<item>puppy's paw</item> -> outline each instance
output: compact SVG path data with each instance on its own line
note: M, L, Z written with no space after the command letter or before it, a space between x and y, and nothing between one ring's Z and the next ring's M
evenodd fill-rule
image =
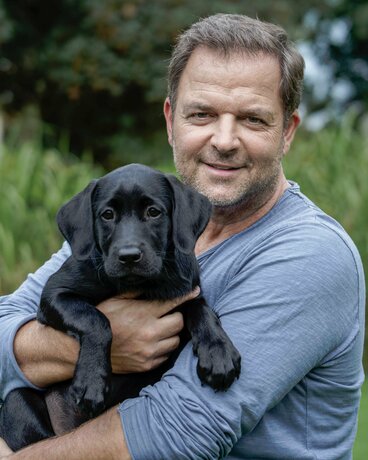
M202 383L207 384L217 391L226 391L240 374L241 366L241 357L238 351L232 343L225 333L222 337L217 337L217 340L206 341L197 343L195 349L195 353L198 357L197 370L198 375Z
M93 375L93 381L88 382L81 378L76 378L74 379L69 391L69 396L73 403L76 404L81 411L90 417L93 417L101 413L105 410L106 406L105 402L110 390L109 379L104 376Z

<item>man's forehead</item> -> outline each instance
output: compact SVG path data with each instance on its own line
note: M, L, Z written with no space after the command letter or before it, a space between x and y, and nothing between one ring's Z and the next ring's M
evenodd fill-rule
M261 66L266 62L281 71L279 58L275 55L261 50L253 52L245 50L230 50L226 52L222 50L203 46L196 47L192 53L183 72L187 69L194 60L195 62L194 68L198 68L205 67L209 64L217 67L219 63L223 66L231 68L233 66L237 67L241 66L257 68Z
M206 109L206 104L211 104L212 100L226 104L226 98L232 104L237 101L239 105L243 103L267 110L267 105L276 103L281 105L280 96L280 88L281 76L279 63L276 57L262 53L251 55L243 53L234 53L226 56L214 50L202 47L195 50L182 74L178 90L178 101L187 106L195 104L200 108ZM217 97L221 97L222 101L218 101Z

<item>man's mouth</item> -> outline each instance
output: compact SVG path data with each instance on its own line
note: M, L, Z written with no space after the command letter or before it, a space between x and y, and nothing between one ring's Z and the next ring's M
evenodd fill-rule
M217 169L224 170L232 170L239 169L238 167L230 166L229 165L215 164L208 163L208 166L210 166Z
M232 165L219 163L215 163L203 162L210 172L215 173L222 175L229 176L235 173L241 169L241 167L236 165Z

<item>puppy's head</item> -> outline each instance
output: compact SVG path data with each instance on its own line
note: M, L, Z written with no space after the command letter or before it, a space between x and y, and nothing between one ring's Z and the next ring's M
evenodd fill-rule
M60 230L71 246L73 255L78 260L88 259L92 253L101 253L105 272L109 277L123 279L133 284L146 279L157 279L167 268L179 254L192 257L196 241L206 226L211 212L211 206L206 198L180 182L173 176L167 175L142 165L129 165L113 171L100 179L90 183L85 190L78 194L60 209L57 218Z

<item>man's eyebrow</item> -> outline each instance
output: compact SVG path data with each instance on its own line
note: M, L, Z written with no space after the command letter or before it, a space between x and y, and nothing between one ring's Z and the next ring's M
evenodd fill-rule
M205 112L209 112L213 110L213 108L209 105L204 103L198 102L189 102L183 106L183 112L198 111Z
M238 112L238 116L241 118L249 116L260 117L272 122L275 118L275 114L274 112L262 107L251 107L246 109L240 109ZM204 112L212 112L213 108L211 105L197 101L199 102L192 101L194 102L189 102L183 106L183 112L186 113L193 111Z
M252 107L248 109L241 109L239 112L239 116L242 117L252 116L256 117L260 117L265 119L269 121L273 121L275 118L275 114L274 112L264 108L260 107Z

